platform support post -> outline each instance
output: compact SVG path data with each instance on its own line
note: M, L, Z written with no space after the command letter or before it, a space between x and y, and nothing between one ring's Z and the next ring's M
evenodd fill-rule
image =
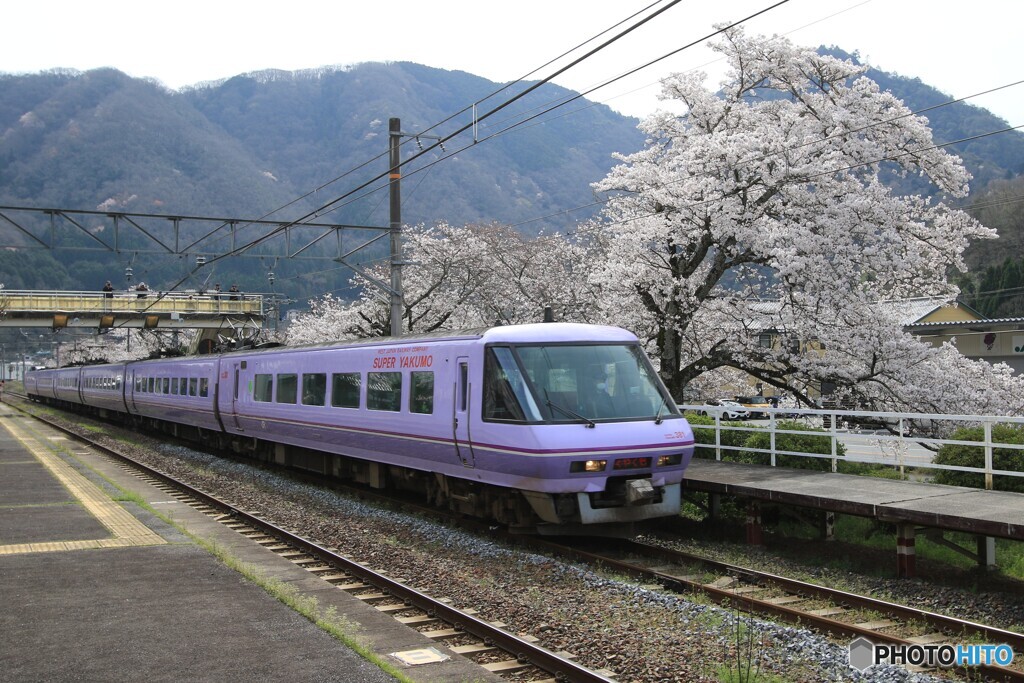
M760 502L756 500L752 500L748 502L747 510L746 529L746 540L749 545L761 546L764 545L763 530L761 518L761 513Z
M996 569L995 537L979 536L977 538L977 556L979 567L990 571Z
M823 514L821 532L823 540L828 541L835 541L835 512L831 511L825 511Z
M900 578L912 578L916 576L916 558L915 539L916 529L913 524L905 523L898 524L897 551L897 576Z
M715 520L720 519L721 503L721 498L720 494L714 493L709 493L708 498L708 510L710 519Z

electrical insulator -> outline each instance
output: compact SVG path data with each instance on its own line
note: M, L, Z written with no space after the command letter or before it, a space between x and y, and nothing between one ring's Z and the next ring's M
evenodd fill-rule
M202 266L206 264L206 257L201 255L197 255L199 256L196 256L196 263L197 267Z
M125 278L127 281L131 281L133 277L133 270L131 266L129 266L125 268Z
M273 271L269 271L267 275L268 280L271 285L273 285L275 281L275 274Z

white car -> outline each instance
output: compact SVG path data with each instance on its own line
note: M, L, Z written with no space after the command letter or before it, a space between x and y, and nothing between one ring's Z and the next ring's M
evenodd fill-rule
M704 410L700 412L705 415L711 415L720 414L723 419L735 421L736 420L744 420L749 418L749 412L737 401L730 399L710 399L704 402L704 406L714 406L719 408L719 410Z

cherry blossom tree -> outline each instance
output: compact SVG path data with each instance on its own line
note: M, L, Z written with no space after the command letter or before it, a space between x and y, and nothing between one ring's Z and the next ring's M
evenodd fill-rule
M556 305L560 311L571 311L573 319L586 320L591 316L597 301L585 267L586 249L558 235L529 238L505 226L451 226L443 223L432 227L418 226L404 231L404 252L411 264L403 269L404 310L402 318L404 332L421 332L540 321L544 305ZM390 328L389 297L358 274L351 282L361 288L360 298L350 303L330 295L311 301L310 313L298 317L288 329L288 343L310 343L332 339L388 335ZM386 263L368 269L375 278L387 282Z
M925 295L953 300L958 292L946 275L965 269L962 253L971 240L995 237L994 233L943 199L967 195L969 176L958 159L937 146L926 121L863 75L866 68L794 46L783 38L749 38L739 29L730 29L716 46L731 68L718 89L705 88L703 74L678 74L663 81L663 97L685 104L685 114L656 113L641 125L650 138L646 149L628 156L595 188L610 195L603 218L580 227L572 238L556 235L528 239L502 226L421 226L406 231L406 249L404 330L411 332L536 321L544 304L556 304L561 320L618 324L645 338L673 395L742 372L810 403L815 389L828 384L867 408L966 413L1012 413L1024 410L1024 382L1007 368L963 358L950 343L936 349L902 330L906 317L896 302ZM326 295L289 328L290 343L386 334L389 328L388 298L358 275L352 282L363 286L361 299L348 303ZM940 199L897 195L884 182L889 176L916 173L934 184ZM385 281L384 263L370 273Z
M995 237L993 232L942 199L896 195L884 182L891 174L916 174L933 182L941 197L965 197L970 179L959 159L936 145L926 121L864 75L866 68L793 45L782 37L749 37L734 27L714 46L730 67L718 88L706 88L703 73L672 75L663 81L662 98L683 103L685 114L655 113L641 124L649 139L645 150L626 156L595 188L610 195L602 222L587 227L599 249L590 283L600 289L603 318L648 336L662 376L676 397L698 377L718 368L740 368L762 381L811 401L807 386L830 382L869 407L963 409L969 406L1021 410L1024 384L1004 370L965 359L949 347L935 349L903 332L898 315L884 302L922 296L956 297L957 291L946 274L966 269L961 255L970 240Z
M162 350L174 346L175 340L179 349L187 346L189 337L195 335L194 331L185 330L179 331L177 340L169 333L147 330L132 330L125 327L107 331L104 335L90 338L84 337L74 341L63 338L60 352L62 365L87 365L99 363L115 363L150 358Z

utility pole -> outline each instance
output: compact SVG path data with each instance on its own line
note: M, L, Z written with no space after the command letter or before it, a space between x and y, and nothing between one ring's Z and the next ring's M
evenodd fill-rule
M390 118L389 123L389 131L390 173L389 177L390 201L390 222L389 226L390 238L390 330L391 336L399 336L402 332L403 298L402 285L401 204L400 182L401 176L400 140L401 136L400 118Z

